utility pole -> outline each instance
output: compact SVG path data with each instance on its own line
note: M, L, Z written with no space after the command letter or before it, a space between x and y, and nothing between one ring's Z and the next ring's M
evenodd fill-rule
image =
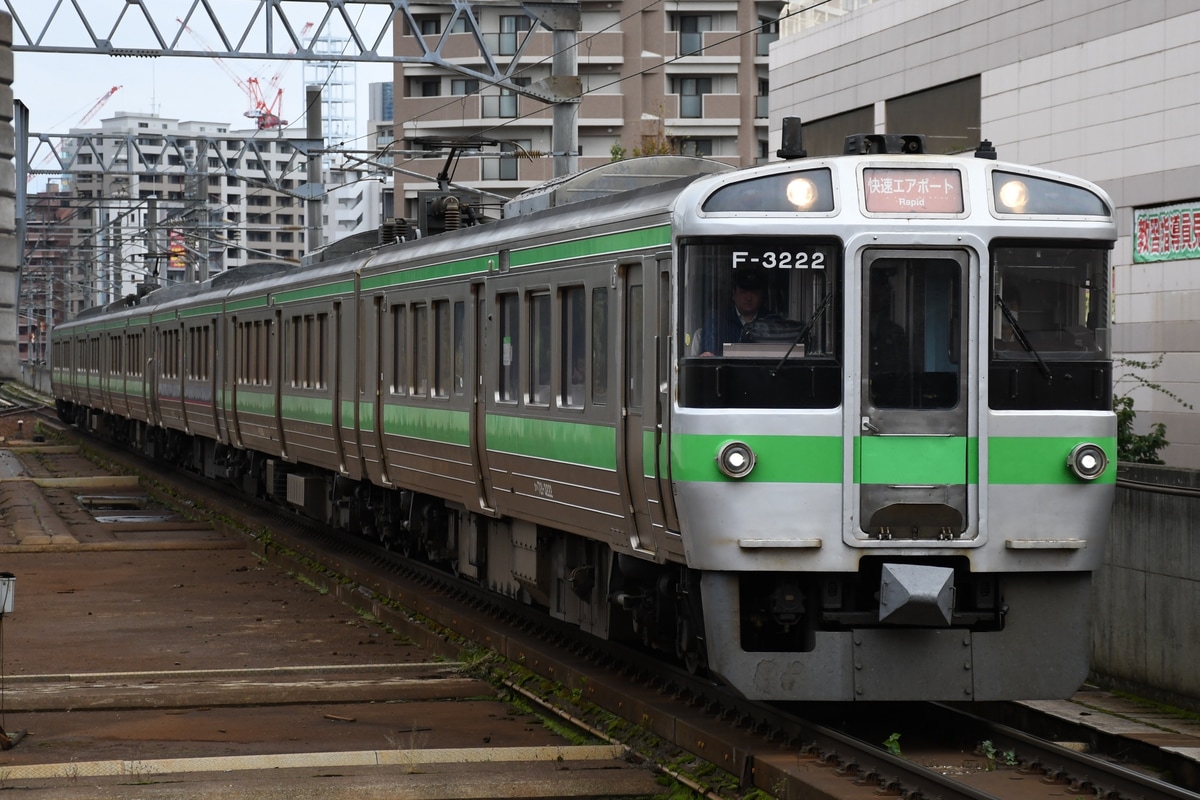
M322 227L322 160L320 154L309 150L307 168L308 198L306 202L307 234L306 248L311 254L323 246ZM324 149L320 86L311 85L306 88L306 135L310 142L322 142L320 149Z

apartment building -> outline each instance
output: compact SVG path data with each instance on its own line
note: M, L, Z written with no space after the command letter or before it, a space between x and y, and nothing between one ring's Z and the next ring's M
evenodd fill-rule
M306 181L306 161L288 141L305 136L303 129L233 130L226 123L169 119L150 114L122 112L102 121L99 128L73 129L65 147L73 154L73 167L64 185L76 206L71 221L74 244L93 276L93 302L102 303L129 293L143 280L166 282L202 280L224 270L262 261L298 263L306 248L306 205L297 191Z
M768 47L776 38L783 1L677 0L666 5L586 1L581 3L582 29L577 32L577 70L583 94L577 108L578 169L587 169L623 157L669 150L746 166L768 159ZM446 161L444 154L422 158L417 151L442 148L422 142L476 136L501 142L459 154L452 181L506 198L552 177L552 108L542 101L430 64L397 64L394 81L395 163L397 202L406 217L417 218L418 193L437 187L434 179ZM488 50L501 63L520 56L514 83L523 87L551 77L554 35L517 8L484 6L474 7ZM428 48L440 47L445 60L486 74L485 56L464 24L450 26L454 9L431 7L414 16L419 30L399 24L394 32L396 53L415 52L413 37L423 37Z

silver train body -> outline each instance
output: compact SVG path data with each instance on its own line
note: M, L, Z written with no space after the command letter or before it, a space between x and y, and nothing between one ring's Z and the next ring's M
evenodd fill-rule
M859 137L857 155L789 160L737 171L690 159L621 162L519 197L502 219L290 268L245 268L197 285L169 287L86 313L53 331L53 388L61 417L425 559L605 638L640 639L756 698L778 700L987 700L1070 696L1088 673L1090 574L1100 563L1115 483L1115 420L1111 407L1109 253L1117 235L1110 202L1096 186L1072 177L983 158L891 153L897 137ZM459 224L454 200L442 204L444 228ZM748 292L758 300L754 319L740 304Z

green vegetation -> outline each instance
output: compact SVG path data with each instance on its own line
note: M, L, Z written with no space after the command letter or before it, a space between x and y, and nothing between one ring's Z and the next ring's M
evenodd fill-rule
M1184 408L1191 410L1193 406L1160 384L1150 380L1144 373L1151 372L1161 365L1165 354L1160 354L1153 362L1147 362L1119 357L1114 358L1114 368L1125 370L1114 381L1113 410L1117 414L1118 452L1118 461L1147 464L1164 464L1158 453L1169 444L1165 434L1166 426L1161 422L1152 423L1148 433L1139 434L1134 431L1135 405L1131 393L1134 389L1143 388L1160 393L1176 402ZM1115 391L1124 384L1124 391Z

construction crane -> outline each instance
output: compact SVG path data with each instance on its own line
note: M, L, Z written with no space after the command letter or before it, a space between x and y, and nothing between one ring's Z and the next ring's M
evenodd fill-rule
M265 93L269 94L281 88L280 84L282 80L284 72L291 64L292 60L284 60L281 67L270 78L266 85L267 89ZM301 29L297 38L303 40L314 26L314 22L307 22ZM295 54L297 48L294 47L288 50L288 56ZM265 72L265 68L260 76Z
M247 95L253 107L243 115L254 120L258 129L263 130L276 129L288 124L287 120L280 119L279 113L281 109L283 90L279 88L270 102L265 99L258 79L254 77L244 79L233 70L213 49L202 37L181 19L177 18L177 22L210 54L210 58L230 76L234 81Z
M98 114L101 109L107 102L122 86L114 86L98 98L88 110L77 122L74 127L79 127L85 124ZM51 158L59 155L59 148L55 147L53 143L47 141L49 152L36 164L27 177L27 182L32 181L34 177ZM62 141L69 137L61 137L60 142L60 148Z

